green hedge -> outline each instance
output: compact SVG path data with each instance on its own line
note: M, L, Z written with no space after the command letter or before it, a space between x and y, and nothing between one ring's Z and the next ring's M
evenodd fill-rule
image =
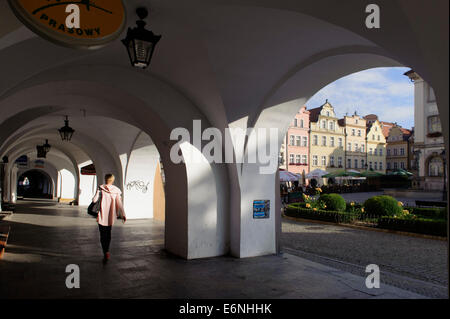
M423 217L437 219L442 219L447 220L447 210L444 208L426 208L414 207L410 209L411 213L418 216Z
M377 216L392 216L397 215L402 213L403 207L399 206L398 201L394 198L390 196L384 195L375 196L368 199L364 202L364 206L365 210L368 215Z
M346 203L344 199L341 195L337 194L324 194L319 197L319 201L325 203L327 212L328 211L337 211L342 212L346 210Z
M423 234L438 236L447 237L447 222L444 220L422 219L423 218L411 219L401 219L384 216L379 219L377 228L380 228L401 231Z
M348 223L354 221L358 217L357 214L342 212L333 211L319 210L315 211L311 209L304 208L298 207L300 206L289 205L285 211L285 215L292 217L325 221L339 223Z

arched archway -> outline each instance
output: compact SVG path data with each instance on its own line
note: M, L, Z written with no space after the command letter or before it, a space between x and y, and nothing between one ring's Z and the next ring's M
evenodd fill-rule
M43 170L37 169L32 169L21 173L17 180L17 194L18 198L40 198L53 199L54 191L54 182L48 173Z

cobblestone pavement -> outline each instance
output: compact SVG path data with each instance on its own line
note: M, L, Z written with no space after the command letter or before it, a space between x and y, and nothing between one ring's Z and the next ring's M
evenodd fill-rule
M281 243L284 252L301 257L361 276L366 276L365 267L370 264L377 264L381 269L381 282L434 298L448 298L447 245L446 241L430 239L387 233L356 229L342 226L294 221L283 218Z

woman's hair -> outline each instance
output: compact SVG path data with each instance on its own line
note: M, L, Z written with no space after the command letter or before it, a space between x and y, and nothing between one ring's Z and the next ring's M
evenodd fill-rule
M115 178L116 177L112 174L106 174L105 177L105 182L109 182L107 181L111 179L111 178Z

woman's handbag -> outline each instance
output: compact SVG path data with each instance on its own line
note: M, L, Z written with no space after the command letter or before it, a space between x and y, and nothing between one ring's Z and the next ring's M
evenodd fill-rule
M99 212L101 208L102 192L102 191L99 187L99 197L97 201L95 202L93 202L88 206L87 213L92 216L96 218L98 217L98 212Z

